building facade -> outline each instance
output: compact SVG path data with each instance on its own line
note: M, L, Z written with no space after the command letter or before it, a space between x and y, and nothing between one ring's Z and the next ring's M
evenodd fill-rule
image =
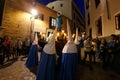
M57 12L52 10L41 4L37 2L35 1L37 0L16 0L18 1L14 0L4 0L5 2L3 9L3 15L0 15L1 17L0 34L1 37L6 36L10 36L12 38L18 38L25 39L27 37L31 37L31 32L37 32L37 33L46 35L47 34L47 30L50 29L55 29L52 27L56 27L52 25L52 19L55 19L57 16ZM66 23L67 17L63 16L62 15L63 22L62 26L64 27L62 29L66 30ZM33 18L33 14L32 16L31 11L33 8L37 10L37 16L34 17L34 20Z
M109 35L114 34L119 35L120 33L120 8L119 10L120 4L119 6L120 0L85 0L86 14L86 33L87 35L91 35L94 38L98 36L98 37L102 37L111 36Z
M76 26L78 28L79 32L79 34L85 31L85 20L79 9L75 3L74 0L58 0L53 2L52 2L47 5L48 8L49 6L49 8L58 12L59 12L63 13L61 14L67 17L71 20L72 20L72 30L74 34L75 32Z
M85 25L85 19L81 13L79 9L75 3L74 0L73 0L72 5L72 17L73 29L76 29L77 26L79 34L79 35L83 34L85 31L85 27L86 23Z

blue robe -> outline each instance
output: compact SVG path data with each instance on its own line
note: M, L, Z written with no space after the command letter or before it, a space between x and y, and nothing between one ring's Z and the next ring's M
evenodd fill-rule
M25 65L27 66L25 67L32 68L33 68L37 66L38 64L38 47L35 43L33 46L32 44L28 55L27 60Z
M56 58L55 54L47 54L47 53L43 51L41 54L40 62L39 65L37 75L36 80L55 80L54 76L55 78L54 74L55 76L55 70Z
M62 62L60 72L59 80L78 80L76 79L77 77L77 73L76 75L77 70L78 58L78 54L76 53L64 53L62 56Z

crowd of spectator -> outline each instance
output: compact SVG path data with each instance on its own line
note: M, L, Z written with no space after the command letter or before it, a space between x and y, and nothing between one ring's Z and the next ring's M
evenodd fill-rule
M90 69L92 70L93 69L92 67L92 63L96 63L96 59L97 59L101 60L99 61L102 62L102 68L105 69L108 67L114 67L118 65L120 65L119 61L120 51L120 45L119 36L118 36L114 34L110 35L110 36L108 40L105 39L107 38L101 38L97 39L99 38L92 39L89 35L86 39L85 37L83 44L84 44L84 56L85 54L83 61L83 63L86 63L87 54L89 57L89 61L88 59L89 64L88 64Z
M0 64L2 65L6 62L10 61L11 59L15 59L14 60L20 56L21 55L27 55L29 51L29 48L31 44L30 39L27 38L23 41L19 38L12 40L10 37L6 36L2 38L0 38Z

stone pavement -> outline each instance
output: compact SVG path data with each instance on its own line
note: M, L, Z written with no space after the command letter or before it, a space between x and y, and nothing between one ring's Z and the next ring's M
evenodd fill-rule
M35 80L35 75L28 70L30 69L28 69L24 66L25 62L25 60L21 60L21 56L18 60L13 63L11 60L9 63L7 63L4 65L3 66L0 70L0 80ZM7 67L5 66L10 65Z
M21 56L18 60L13 62L11 61L2 66L0 64L1 69L0 70L0 80L35 80L36 76L31 72L24 66L26 59L27 58L21 58L24 56ZM93 65L93 70L90 70L87 65L80 64L78 67L78 80L120 80L120 75L109 68L110 69L104 70L102 69L100 64L98 63L94 64Z

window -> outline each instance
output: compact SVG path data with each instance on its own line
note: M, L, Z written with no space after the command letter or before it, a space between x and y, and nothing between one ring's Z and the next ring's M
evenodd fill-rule
M73 14L73 18L75 19L75 11Z
M117 30L120 30L120 13L116 15L115 18L115 25Z
M100 0L95 0L95 1L96 9L100 3Z
M39 19L43 21L44 19L44 14L40 14L37 16L35 16L35 19Z
M40 33L40 32L34 32L34 40L36 36L37 33L37 37L39 37Z
M60 7L63 7L63 4L60 4Z
M4 8L5 0L0 0L0 27L2 24L2 20L3 12Z
M52 34L53 34L54 30L52 29L47 29L46 34L47 38L48 37Z
M87 0L86 3L86 9L90 8L89 7L89 0Z
M110 1L106 0L106 2L107 14L108 19L111 19L111 15L110 10L109 2Z
M90 25L90 14L88 12L88 25Z
M52 9L54 9L54 6L52 6Z
M92 37L92 29L90 27L89 32L89 36Z
M102 34L102 17L100 16L101 17L97 20L96 20L95 24L97 29L97 36L101 36Z
M49 25L51 29L55 29L56 23L56 19L52 17L49 18L50 22L49 20L50 24L49 22L50 25Z

